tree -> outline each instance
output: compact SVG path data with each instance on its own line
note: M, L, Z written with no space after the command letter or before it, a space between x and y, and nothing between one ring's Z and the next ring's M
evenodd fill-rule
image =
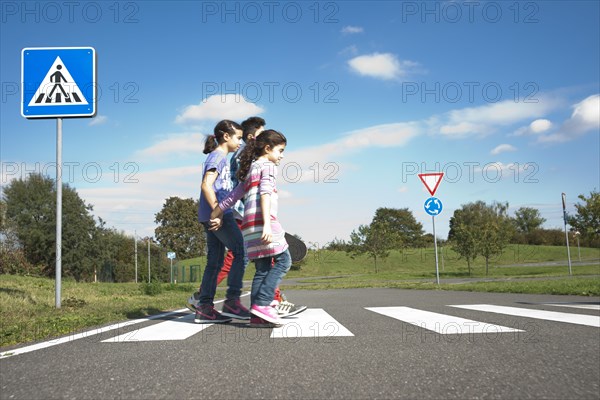
M574 204L578 214L572 216L568 216L567 221L571 226L581 233L582 239L586 241L590 244L600 235L600 192L595 190L590 193L589 197L587 197L582 194L577 197L584 203Z
M538 209L527 207L520 207L515 213L515 217L514 221L518 232L524 234L529 234L535 230L540 229L542 225L546 222L546 219L542 217Z
M176 253L178 258L182 259L200 256L204 254L205 242L205 234L203 226L198 221L197 213L198 211L198 201L190 198L186 199L182 199L178 197L171 197L166 200L161 211L155 215L155 222L160 225L155 229L155 235L157 240L161 245L165 249Z
M489 261L492 256L500 254L507 244L511 235L511 224L507 215L508 203L501 203L495 202L489 205L482 201L463 205L461 209L455 210L454 214L450 221L450 230L448 240L453 242L453 248L461 257L466 259L470 271L470 261L474 260L477 255L482 255L486 261L486 276L489 271Z
M423 245L423 236L424 232L422 224L416 221L411 211L407 208L400 209L386 208L378 208L372 222L377 223L384 222L387 226L390 232L394 233L396 238L400 240L403 246L408 247L419 247Z
M6 204L6 224L15 234L26 258L31 264L43 267L46 274L50 276L54 274L55 269L56 217L56 196L55 183L51 178L45 177L40 174L31 174L25 179L18 179L11 181L4 191L4 200ZM90 213L92 207L84 203L75 190L64 184L63 189L62 269L65 276L73 276L77 281L91 275L92 263L90 256L90 250L93 244L92 240L95 228L95 222Z
M391 249L399 247L400 241L397 230L391 228L387 222L376 222L375 220L369 225L360 225L357 231L353 231L350 236L350 240L347 251L353 257L360 255L366 254L374 260L375 268L375 272L378 272L377 260L387 258Z

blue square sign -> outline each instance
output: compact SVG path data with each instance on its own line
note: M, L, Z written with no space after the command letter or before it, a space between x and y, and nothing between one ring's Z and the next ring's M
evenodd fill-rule
M23 48L22 53L22 90L21 115L28 118L93 117L96 112L96 60L95 49L91 47L49 47L47 48Z

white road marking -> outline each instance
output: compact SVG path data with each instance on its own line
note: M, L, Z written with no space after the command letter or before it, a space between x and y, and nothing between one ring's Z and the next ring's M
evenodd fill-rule
M270 338L325 338L343 336L353 336L355 335L342 325L323 309L313 309L311 308L293 317L281 319L283 326L273 329Z
M549 311L513 307L489 305L484 304L476 304L472 305L452 305L452 307L487 312L516 316L553 321L596 327L600 327L600 316L596 316Z
M599 310L600 312L600 304L595 304L567 303L540 303L538 304L562 307L576 308L580 309Z
M494 333L502 332L522 332L521 330L488 323L471 320L449 315L437 313L406 307L368 307L365 309L432 331L443 335L452 334Z
M151 326L136 330L101 341L107 343L133 342L152 341L184 340L214 324L196 324L193 322L194 318L194 314L189 314L175 319L152 325Z

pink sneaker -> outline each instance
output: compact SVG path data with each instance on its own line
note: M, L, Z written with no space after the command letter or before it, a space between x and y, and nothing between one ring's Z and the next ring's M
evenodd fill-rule
M259 306L254 304L251 307L250 313L263 319L264 320L274 324L279 324L280 322L277 311L274 307L268 306Z

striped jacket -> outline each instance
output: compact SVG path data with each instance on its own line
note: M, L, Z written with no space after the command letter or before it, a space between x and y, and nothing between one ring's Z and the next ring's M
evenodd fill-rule
M278 206L278 195L276 185L277 168L273 162L260 160L253 162L248 177L242 182L224 199L220 202L219 207L223 210L230 208L242 197L245 206L241 229L243 234L248 257L252 260L267 257L272 257L285 251L288 247L285 237L285 232L277 218ZM260 199L263 194L270 194L270 211L271 227L273 238L272 242L264 245L261 240L264 223Z

